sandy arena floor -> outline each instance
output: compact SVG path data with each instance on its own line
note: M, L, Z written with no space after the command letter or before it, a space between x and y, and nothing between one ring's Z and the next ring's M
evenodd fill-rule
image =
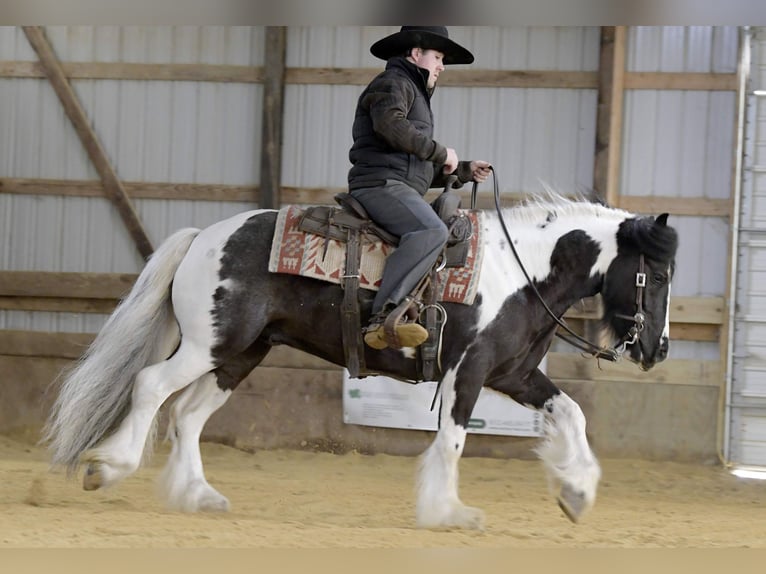
M428 531L414 528L413 488L416 459L390 456L339 455L291 451L263 451L253 454L214 444L202 445L209 482L230 498L232 511L221 515L187 515L165 511L154 495L154 482L167 451L160 447L152 464L109 491L83 492L79 478L69 481L61 474L48 472L44 449L0 436L0 547L115 547L406 548L665 547L766 547L766 482L738 479L719 467L630 460L602 460L603 476L596 507L577 525L569 523L548 493L541 464L535 461L465 458L461 459L461 498L467 503L486 510L486 531Z

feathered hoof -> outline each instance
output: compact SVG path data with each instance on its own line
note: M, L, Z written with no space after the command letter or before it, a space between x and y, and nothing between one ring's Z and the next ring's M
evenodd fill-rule
M455 528L484 531L485 516L484 512L478 508L462 505L454 505L447 515L438 516L419 516L417 523L418 528L437 529L451 529Z
M576 490L567 484L564 484L557 499L559 506L564 513L573 523L577 523L585 512L590 507L585 492Z

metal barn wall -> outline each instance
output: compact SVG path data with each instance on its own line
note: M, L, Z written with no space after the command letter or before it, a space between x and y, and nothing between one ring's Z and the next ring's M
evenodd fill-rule
M72 84L119 177L122 181L237 184L252 184L260 178L261 84L251 83L73 79ZM10 270L70 271L138 273L143 263L114 207L106 198L55 197L0 194L0 208L5 220L0 234L0 268ZM263 64L263 29L259 27L215 27L207 26L171 27L48 26L45 31L61 62L196 63L257 66ZM0 113L0 177L93 180L99 179L49 83L43 79L0 79L0 101L5 102ZM251 203L142 199L133 202L154 246L180 227L204 226L255 206ZM0 310L0 328L74 332L95 332L106 318L102 315ZM20 27L0 27L0 60L38 60Z
M435 139L454 148L463 159L486 159L496 165L503 192L540 191L542 182L568 193L592 187L595 134L596 89L540 89L485 87L480 88L437 86L432 105L436 119ZM287 85L284 145L282 173L283 185L343 187L346 183L353 111L362 86ZM599 27L532 28L456 27L450 30L453 38L474 50L475 62L470 66L450 66L441 76L447 78L451 69L596 71L599 59ZM395 27L329 27L312 26L288 28L287 67L359 67L383 70L385 63L369 54L369 47L375 40L399 29Z
M736 94L730 91L684 90L627 90L625 100L625 134L623 145L620 193L626 196L669 196L681 198L727 199L731 196L734 153ZM736 27L630 27L629 32L627 70L635 72L736 73L738 61L738 31ZM722 217L674 216L669 221L678 231L680 238L677 270L672 284L673 296L722 296L726 295L729 246L729 220ZM720 351L718 342L672 341L671 358L710 360L719 358Z
M70 80L120 179L127 182L258 186L260 179L262 87L259 81L170 81L151 79L74 79ZM448 86L449 68L433 99L438 138L465 158L485 158L497 167L502 193L535 192L547 184L566 194L593 188L598 98L596 86L569 88ZM734 92L730 91L626 89L619 195L670 198L729 198L734 134ZM709 458L714 451L718 387L681 379L687 366L647 382L631 370L600 380L577 367L561 386L583 405L597 452L629 456ZM0 192L0 270L137 273L142 262L112 204L104 198ZM122 62L134 64L201 63L241 66L263 66L265 29L258 27L46 27L47 34L61 62ZM0 76L0 119L0 178L98 180L50 85L42 78ZM289 82L285 84L281 186L314 190L345 187L353 110L362 85ZM318 437L348 436L335 420L295 416L291 409L296 395L312 401L314 414L338 409L339 372L321 371L313 361L291 363L291 370L261 368L258 389L249 379L239 388L240 397L211 419L207 436L231 436L226 424L242 418L239 436L263 446L287 446L288 424L306 424L300 431ZM450 34L477 55L469 70L586 72L594 79L599 70L601 30L597 27L450 27ZM737 30L732 27L628 28L628 71L736 72ZM673 289L680 296L724 297L728 233L726 217L671 216L681 236L680 262ZM399 27L310 27L287 27L286 67L373 70L385 65L368 54L370 44ZM137 210L154 245L180 226L202 226L256 205L254 201L195 201L183 199L134 199ZM104 323L104 314L0 310L0 329L92 334ZM0 62L37 60L20 28L0 27ZM692 337L672 343L671 358L716 362L720 345L709 336L706 343ZM20 384L42 361L12 361ZM408 437L406 443L417 453L425 439ZM527 453L527 445L511 446L504 453ZM497 453L494 444L476 439L486 452ZM255 411L258 429L253 431L247 409ZM267 409L260 397L265 393L275 398ZM392 433L377 432L380 443Z
M766 292L764 288L766 281L766 28L760 27L752 30L752 61L747 102L747 116L744 151L744 166L739 217L737 249L736 300L730 386L727 404L727 459L739 465L755 465L766 467Z

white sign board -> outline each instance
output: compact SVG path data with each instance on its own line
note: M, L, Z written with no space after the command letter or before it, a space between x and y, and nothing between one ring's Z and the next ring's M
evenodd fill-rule
M344 369L343 394L344 422L348 424L419 430L438 430L438 399L432 412L431 407L437 387L437 382L407 383L383 376L370 376L359 379L350 378ZM524 436L536 437L542 434L542 415L538 412L520 405L508 397L490 389L482 388L468 425L467 432L482 434Z

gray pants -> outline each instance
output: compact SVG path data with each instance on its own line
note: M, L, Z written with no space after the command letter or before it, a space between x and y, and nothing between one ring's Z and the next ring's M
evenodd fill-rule
M360 202L373 220L384 229L400 238L399 245L392 255L387 259L380 288L375 297L372 310L373 314L378 313L389 305L397 305L412 291L422 277L427 273L437 260L448 239L448 229L433 209L418 192L403 182L387 179L383 187L357 189L351 192L352 196Z

